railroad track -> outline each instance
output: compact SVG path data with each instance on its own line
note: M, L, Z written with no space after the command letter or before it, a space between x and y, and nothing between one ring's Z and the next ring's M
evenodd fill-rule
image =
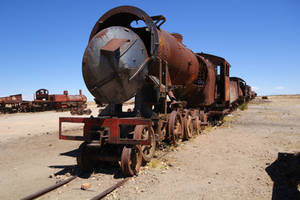
M79 175L75 175L68 178L64 180L57 182L57 183L40 190L27 196L23 198L20 199L23 200L32 200L37 198L50 192L55 190L80 177L80 173ZM133 177L127 177L120 181L119 181L101 192L97 195L91 198L91 200L98 200L103 198L112 192L116 189L123 185ZM164 157L170 152L168 151L166 152L164 152L156 157L157 160L161 160Z
M21 199L22 200L30 200L35 199L39 197L57 189L73 181L79 177L81 177L81 174L77 174L50 186L39 191L29 195ZM116 189L123 185L131 179L133 177L128 177L121 180L116 183L112 184L111 186L107 188L97 195L91 198L91 200L96 200L104 198L106 196L112 192ZM166 156L171 151L169 151L165 149L167 151L156 151L161 153L160 154L153 157L156 158L154 159L160 160ZM217 125L222 125L223 122L221 122L221 123Z
M35 199L41 196L58 188L76 179L79 176L71 176L71 177L65 180L59 182L55 184L41 190L27 196L23 198L20 199L22 200L30 200Z

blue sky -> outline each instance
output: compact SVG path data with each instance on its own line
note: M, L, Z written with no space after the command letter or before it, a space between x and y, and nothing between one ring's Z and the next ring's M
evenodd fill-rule
M82 89L89 99L93 99L85 86L81 72L82 55L87 44L90 32L98 18L111 8L122 5L133 5L139 7L151 15L163 15L168 19L162 28L170 32L177 32L182 34L184 44L195 52L204 52L214 54L226 58L231 65L231 76L238 76L244 78L248 84L254 86L259 95L280 94L300 94L300 1L294 0L254 0L202 1L198 0L190 1L160 1L154 0L150 1L108 0L83 1L69 0L0 0L0 96L5 96L20 93L27 99L32 99L33 93L40 88L47 88L52 93L61 93L66 89L71 93L78 93L78 89Z

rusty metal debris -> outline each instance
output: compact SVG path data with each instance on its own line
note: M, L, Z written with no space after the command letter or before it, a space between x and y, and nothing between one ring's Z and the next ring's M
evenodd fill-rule
M128 176L127 178L124 179L120 181L116 184L110 187L96 196L91 199L92 200L97 200L101 199L113 191L117 188L121 186L129 180Z

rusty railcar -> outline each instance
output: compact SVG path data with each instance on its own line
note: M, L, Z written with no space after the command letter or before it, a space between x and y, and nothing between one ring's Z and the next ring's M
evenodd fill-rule
M67 90L64 91L63 94L49 94L49 91L46 89L38 89L35 94L35 98L32 104L35 110L66 110L70 109L83 107L86 103L87 99L85 95L82 95L82 91L80 89L78 95L69 95Z
M36 91L34 101L24 101L22 98L22 94L13 95L6 97L0 97L0 113L28 112L34 112L52 110L62 111L67 110L71 110L73 114L86 114L90 113L85 110L86 106L86 102L87 100L86 96L82 94L80 89L78 95L69 95L67 90L62 94L49 94L49 91L46 89L40 89Z
M154 153L156 144L166 140L173 144L178 142L178 140L191 138L194 133L200 133L201 127L208 124L207 119L213 116L221 116L231 110L231 97L230 65L225 59L214 55L203 53L195 53L182 44L183 37L179 33L171 34L161 29L161 25L167 20L161 15L151 17L141 9L130 6L122 6L110 10L97 21L90 35L88 44L83 57L82 66L83 78L88 89L98 104L109 104L97 117L84 118L80 117L64 118L59 118L59 138L69 140L83 140L77 160L79 167L83 170L90 170L100 161L109 161L116 162L120 161L122 170L125 175L131 176L137 173L142 162L149 162ZM83 136L73 136L62 134L62 123L84 123ZM129 112L122 112L122 103L134 97L135 102L134 110ZM236 90L236 98L239 98L239 84L233 80ZM139 27L131 26L135 22L141 22L145 25Z
M247 101L246 95L247 97L248 88L246 87L246 83L242 78L236 77L230 77L230 81L234 89L233 88L231 89L236 91L236 97L234 102L235 106L243 103Z
M9 113L18 112L23 101L22 94L15 94L17 95L12 95L5 97L0 97L0 113Z

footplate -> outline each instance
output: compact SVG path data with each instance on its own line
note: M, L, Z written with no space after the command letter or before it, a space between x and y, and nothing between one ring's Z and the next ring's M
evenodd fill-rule
M138 139L120 138L120 125L146 125L151 127L151 120L137 117L129 118L117 118L99 117L95 118L73 117L59 117L59 139L68 140L72 140L87 141L89 137L89 133L90 127L94 126L106 128L109 128L109 135L107 139L107 143L114 144L119 144L140 145L151 145L151 136L146 139ZM78 136L64 135L62 128L62 123L83 123L84 125L83 136Z

